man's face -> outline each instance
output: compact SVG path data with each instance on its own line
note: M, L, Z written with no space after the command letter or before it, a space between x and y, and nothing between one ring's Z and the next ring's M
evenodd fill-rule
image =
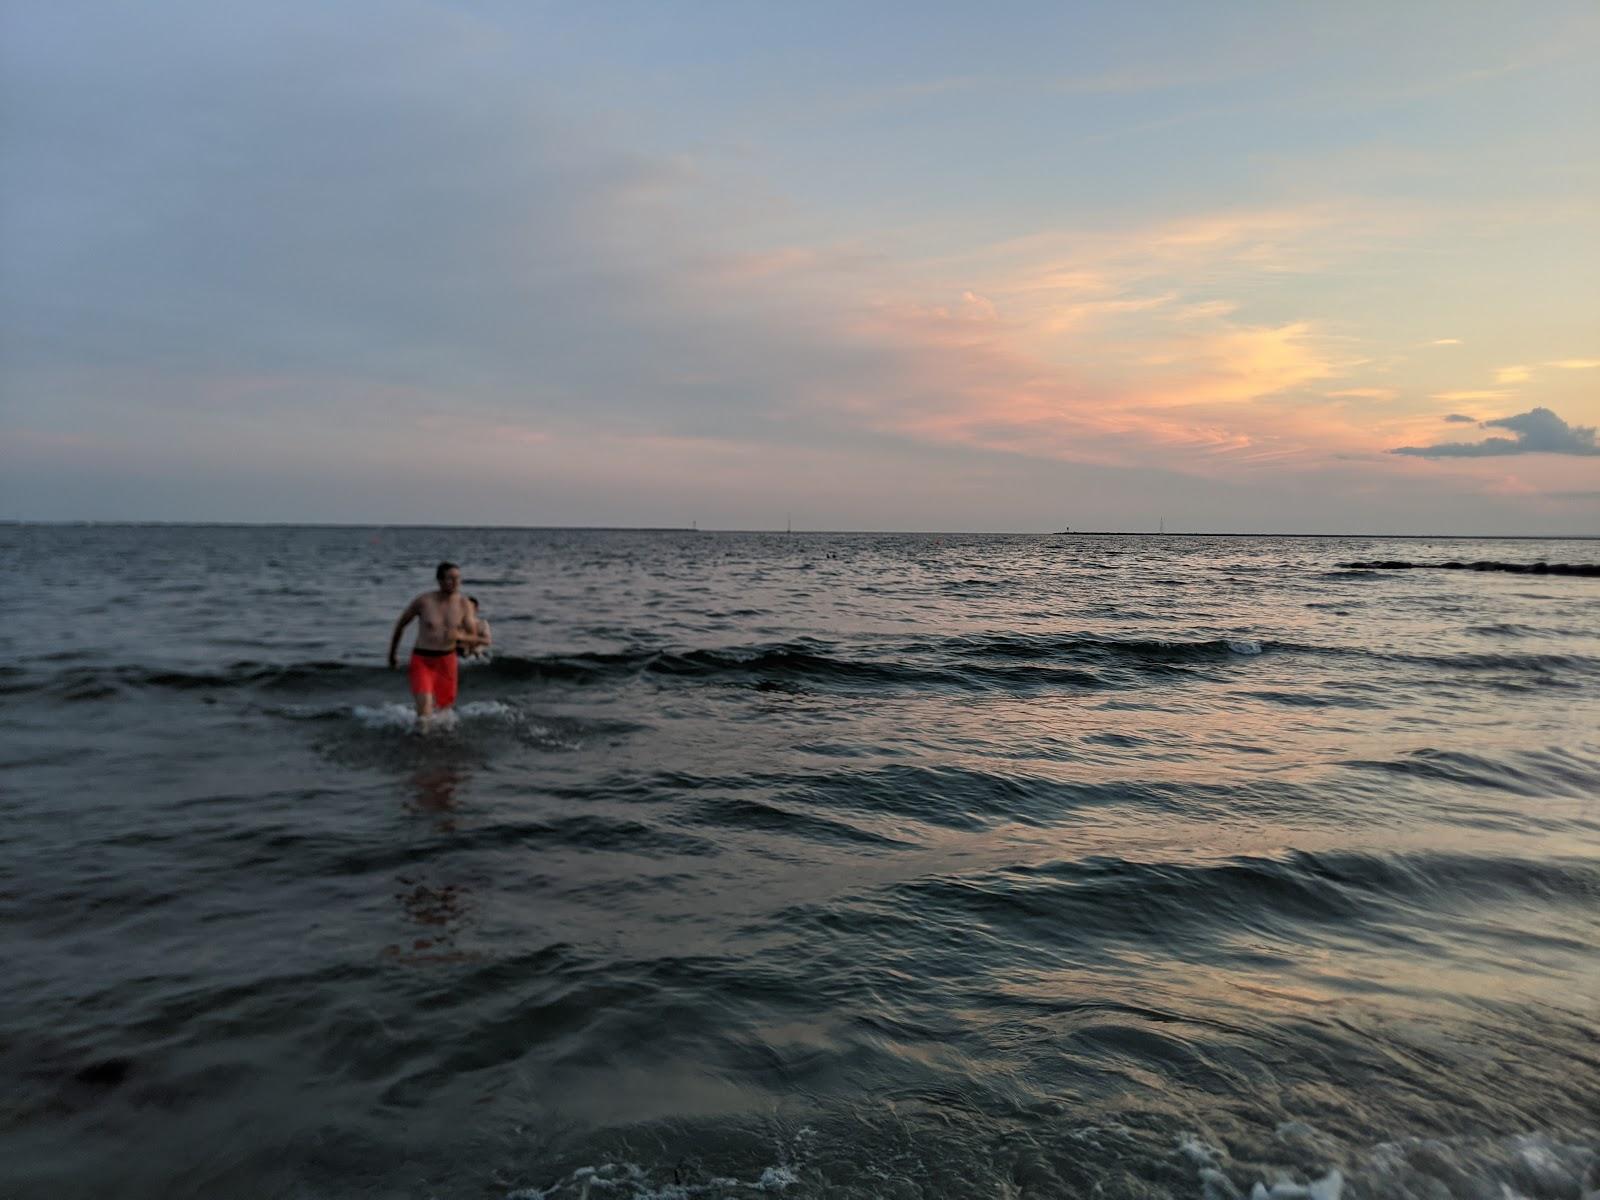
M453 568L443 574L439 580L439 587L442 592L447 595L456 593L460 587L461 579L461 573L459 569Z

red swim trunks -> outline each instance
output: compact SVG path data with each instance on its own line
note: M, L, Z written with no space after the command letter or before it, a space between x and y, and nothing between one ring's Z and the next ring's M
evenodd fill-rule
M458 687L457 655L452 651L441 654L425 654L414 652L409 660L408 675L411 690L414 695L432 694L436 708L442 709L450 706L456 698Z

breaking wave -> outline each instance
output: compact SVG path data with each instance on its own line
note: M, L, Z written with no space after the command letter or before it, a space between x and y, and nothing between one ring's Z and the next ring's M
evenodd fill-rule
M1288 644L1240 637L1187 640L1124 640L1088 637L998 635L847 647L809 639L716 648L652 649L525 656L506 654L464 662L476 683L548 681L577 684L611 682L636 676L709 680L830 683L840 685L932 686L965 689L1116 686L1095 668L1167 673L1164 668L1257 656L1273 648L1292 649ZM0 689L11 694L45 690L64 700L100 699L132 690L209 691L240 689L289 694L331 693L393 682L396 673L369 663L318 661L283 664L241 661L214 670L196 671L135 666L77 667L37 676L14 670L0 678Z

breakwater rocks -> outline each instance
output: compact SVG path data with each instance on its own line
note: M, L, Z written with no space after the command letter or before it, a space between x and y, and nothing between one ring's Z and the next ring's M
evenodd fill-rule
M1528 563L1516 563L1496 561L1477 561L1417 562L1402 560L1383 560L1340 563L1339 568L1356 570L1442 569L1541 575L1563 575L1600 577L1600 564Z

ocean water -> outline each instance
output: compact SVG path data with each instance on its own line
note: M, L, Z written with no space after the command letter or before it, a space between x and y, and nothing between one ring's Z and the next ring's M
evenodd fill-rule
M424 529L0 526L0 963L0 1193L7 1197L603 1198L684 1197L1595 1197L1600 1191L1600 578L1452 570L1348 568L1349 562L1600 562L1597 542L664 533ZM497 634L493 660L464 667L459 714L421 736L411 727L404 676L383 666L391 622L443 556L457 560Z

